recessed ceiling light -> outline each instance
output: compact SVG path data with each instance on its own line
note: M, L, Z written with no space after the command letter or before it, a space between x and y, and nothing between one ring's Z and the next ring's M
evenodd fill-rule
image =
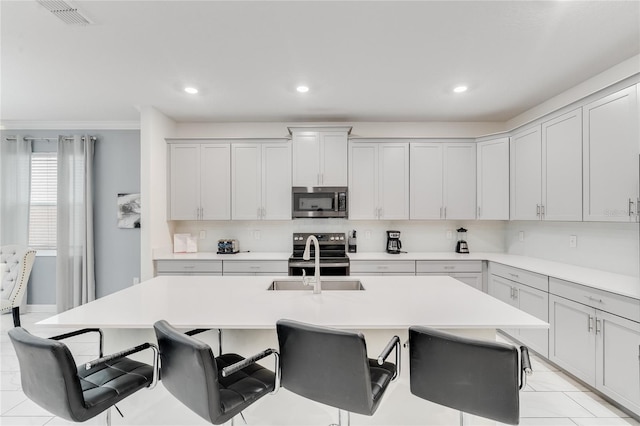
M468 87L463 85L461 85L456 87L452 90L456 93L462 93L466 91L467 91Z
M199 90L193 87L185 87L184 90L186 93L191 94L197 94Z
M301 93L305 93L309 91L309 87L307 86L301 85L296 88L297 91Z

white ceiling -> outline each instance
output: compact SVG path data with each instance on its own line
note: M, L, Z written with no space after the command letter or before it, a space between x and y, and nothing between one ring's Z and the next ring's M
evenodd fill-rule
M378 1L258 2L186 1L77 1L73 2L95 25L82 27L66 25L33 0L1 1L0 5L1 23L1 117L3 121L139 121L138 106L150 104L177 121L489 121L503 122L601 72L640 53L640 1L449 1ZM455 96L450 90L459 83L467 83L469 92ZM199 87L201 92L194 97L181 91L186 84ZM294 88L303 82L312 89L302 96Z

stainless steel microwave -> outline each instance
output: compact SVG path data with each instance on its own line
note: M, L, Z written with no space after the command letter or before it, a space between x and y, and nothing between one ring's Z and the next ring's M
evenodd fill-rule
M292 218L348 218L347 187L292 187Z

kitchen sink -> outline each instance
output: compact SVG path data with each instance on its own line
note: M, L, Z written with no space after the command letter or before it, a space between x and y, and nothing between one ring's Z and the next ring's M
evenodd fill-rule
M353 280L345 279L321 279L321 291L360 291L365 289L360 280L352 279ZM273 291L298 290L306 290L313 291L313 284L306 286L302 283L302 280L276 280L271 283L267 290Z

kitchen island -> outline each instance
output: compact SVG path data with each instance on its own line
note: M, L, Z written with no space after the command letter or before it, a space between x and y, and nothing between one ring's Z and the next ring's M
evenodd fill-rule
M287 318L322 325L361 331L365 334L370 357L377 356L392 335L398 334L404 343L407 338L407 328L412 325L423 325L487 339L495 339L495 328L547 328L548 324L452 278L444 276L410 277L347 277L362 282L364 290L342 291L325 290L320 294L313 295L311 290L272 291L267 289L275 277L161 276L42 321L38 325L56 327L101 327L105 332L105 346L108 352L146 341L155 341L152 326L156 320L165 319L178 328L218 328L223 330L223 349L248 355L266 347L278 348L274 325L278 319ZM409 394L407 351L403 351L404 371L373 417L353 416L353 424L425 424L425 410L435 410L431 416L444 416L444 420L432 424L445 424L458 418L452 410L436 407ZM327 424L335 420L336 410L307 401L282 389L277 395L265 399L248 410L246 414L250 424L268 425L283 424ZM141 424L135 414L142 408L159 412L155 424L204 424L201 420L179 404L160 385L151 392L143 392L126 403L131 407L125 419L113 419L120 424ZM206 340L217 353L217 333L201 333L198 338ZM263 365L270 367L271 360L267 359Z

